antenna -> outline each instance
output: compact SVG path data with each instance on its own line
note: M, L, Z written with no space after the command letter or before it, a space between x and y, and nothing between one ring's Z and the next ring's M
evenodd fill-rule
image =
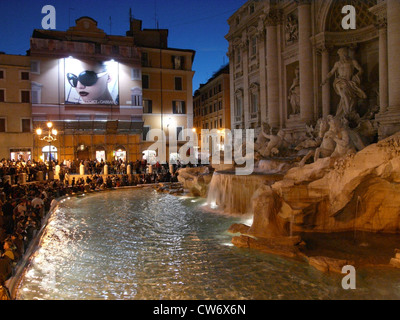
M129 22L131 23L133 19L132 10L132 8L130 8L129 11Z
M110 36L112 32L112 19L110 15L109 17L109 21L110 31Z

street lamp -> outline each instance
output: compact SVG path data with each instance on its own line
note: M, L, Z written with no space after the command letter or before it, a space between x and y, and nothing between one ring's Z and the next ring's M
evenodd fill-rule
M58 133L56 129L52 128L53 126L52 122L48 122L47 124L48 130L48 135L46 135L42 137L41 136L43 133L42 129L40 128L37 129L36 132L39 137L40 140L45 141L48 143L49 143L49 165L51 168L51 144L52 142L57 140L57 135Z

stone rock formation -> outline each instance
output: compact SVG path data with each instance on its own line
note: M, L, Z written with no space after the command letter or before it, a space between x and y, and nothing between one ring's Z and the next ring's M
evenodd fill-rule
M178 181L183 184L183 188L188 191L191 195L201 197L207 197L208 187L211 181L213 174L212 170L207 166L202 167L190 168L183 168L178 171Z
M251 234L263 237L273 237L279 235L287 235L287 228L281 227L285 224L291 223L294 231L336 232L360 230L364 231L396 233L400 231L400 167L400 133L370 146L357 153L337 158L326 158L309 165L290 169L283 179L277 182L270 187L263 187L257 192L261 195L254 198L254 221Z

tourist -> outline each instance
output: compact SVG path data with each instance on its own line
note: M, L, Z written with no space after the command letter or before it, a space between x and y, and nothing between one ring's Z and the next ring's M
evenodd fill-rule
M5 280L7 280L11 277L12 273L12 264L9 258L7 257L2 257L4 256L0 257L0 277L4 277Z
M9 291L7 287L5 285L5 278L1 273L0 276L0 300L11 300L11 296Z
M13 247L11 242L6 241L3 246L4 251L3 256L8 257L13 263L15 259L15 257L14 253L12 249Z

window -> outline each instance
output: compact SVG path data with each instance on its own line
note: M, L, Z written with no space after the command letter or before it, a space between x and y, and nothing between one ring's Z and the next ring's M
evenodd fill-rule
M224 127L223 126L223 122L222 119L219 119L220 124L220 128Z
M119 46L112 46L112 54L114 54L118 55L119 53Z
M181 91L182 89L182 78L180 77L175 77L175 90Z
M249 90L250 94L249 98L250 100L250 115L251 119L255 119L258 117L259 105L259 87L258 83L254 83L250 86Z
M255 10L254 4L251 4L249 7L249 14L253 14Z
M5 118L0 118L0 132L6 132L6 127Z
M143 67L147 67L149 66L148 53L146 52L142 52L141 60L142 64Z
M131 106L142 106L142 90L138 87L136 87L131 89Z
M5 90L4 89L0 89L0 102L5 102Z
M147 134L148 134L150 130L150 126L143 126L142 136L142 140L144 141L148 141L147 138Z
M107 121L108 117L109 116L105 115L97 114L96 116L95 114L94 121Z
M253 36L251 39L251 56L255 56L257 53L257 40L256 36Z
M186 114L185 106L185 102L183 101L174 101L172 102L173 106L173 113L176 114Z
M149 76L147 75L142 75L142 88L145 89L149 89Z
M79 114L81 115L76 115L76 120L81 121L89 121L91 120L91 116L88 114Z
M21 102L24 103L30 103L30 91L21 91Z
M40 84L36 82L32 82L31 85L31 89L32 103L35 104L40 104L41 102L41 91L43 86Z
M20 120L22 121L22 132L27 133L27 132L31 132L31 120L29 119L24 119Z
M173 69L179 70L183 70L184 68L184 57L182 56L172 56L172 59Z
M242 117L242 98L239 96L236 97L236 101L235 116L238 117Z
M40 61L31 61L31 73L36 74L40 74Z
M132 68L131 71L131 80L139 80L143 79L141 77L141 71L140 69Z
M4 70L0 70L0 79L4 79Z
M30 77L29 72L21 72L20 74L21 80L29 80Z
M143 100L143 113L147 113L151 114L152 112L152 100L148 100L147 99Z
M96 42L95 47L95 54L101 54L101 44L97 44Z
M177 136L176 136L178 141L182 141L182 138L181 140L179 135L181 134L181 133L183 129L183 127L176 127L176 132Z
M251 95L251 106L250 111L253 115L254 114L258 112L258 94L257 92L253 92Z
M240 64L241 62L241 52L239 46L236 50L236 64Z

